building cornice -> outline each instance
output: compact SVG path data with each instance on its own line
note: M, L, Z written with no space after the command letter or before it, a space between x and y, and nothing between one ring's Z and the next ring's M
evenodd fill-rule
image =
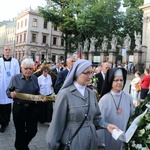
M139 7L139 9L145 10L150 8L150 3L146 4L144 4L144 5Z

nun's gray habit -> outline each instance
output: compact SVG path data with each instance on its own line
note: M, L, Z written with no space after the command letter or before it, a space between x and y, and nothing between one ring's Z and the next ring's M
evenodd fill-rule
M77 90L73 83L74 79L75 81L85 69L92 65L90 61L82 59L75 61L63 85L56 98L52 121L48 130L46 137L46 141L48 145L49 150L58 150L60 147L60 143L64 144L67 143L79 126L83 120L84 116L87 111L89 106L89 111L88 116L85 122L80 130L73 140L70 146L70 150L97 150L98 143L97 138L96 128L99 127L105 128L108 124L103 122L101 118L100 113L98 106L96 97L94 92L88 88L85 88L85 91L84 96Z
M135 108L133 104L131 95L121 90L120 89L120 93L116 93L112 91L112 86L114 79L114 77L118 76L122 76L124 81L123 86L124 88L126 81L126 75L127 73L125 69L123 68L118 68L113 68L108 70L106 76L102 92L101 96L102 96L99 102L99 106L102 116L105 121L115 125L120 129L125 132L126 130L128 121L130 117L134 114ZM105 130L104 131L100 130L99 132L98 130L99 142L104 145L105 145L105 150L126 150L125 145L122 141L116 140L113 139L111 134ZM122 71L122 74L120 75L118 74L117 76L116 72L119 70L119 72ZM118 110L117 108L119 108L119 112ZM103 137L102 135L103 133Z

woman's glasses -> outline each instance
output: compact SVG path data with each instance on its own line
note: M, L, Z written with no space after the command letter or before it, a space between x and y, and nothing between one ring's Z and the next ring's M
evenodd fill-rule
M120 82L121 82L121 83L125 81L122 79L115 79L117 80L112 80L117 83Z

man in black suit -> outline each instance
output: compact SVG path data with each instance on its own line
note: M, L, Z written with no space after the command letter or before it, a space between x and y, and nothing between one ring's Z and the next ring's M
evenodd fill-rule
M58 62L54 64L56 65L55 66L52 70L55 75L52 79L53 87L54 87L57 77L58 73L61 71L60 67L60 63Z
M98 79L97 84L97 89L99 96L101 93L102 87L105 79L105 75L106 75L108 69L111 68L111 64L107 62L105 62L101 64L101 72L100 72L96 74L95 75L96 78Z
M55 94L57 94L62 86L64 82L64 80L65 80L68 73L73 64L76 60L75 56L69 56L66 61L67 68L64 70L58 73L58 75L54 86L54 90Z

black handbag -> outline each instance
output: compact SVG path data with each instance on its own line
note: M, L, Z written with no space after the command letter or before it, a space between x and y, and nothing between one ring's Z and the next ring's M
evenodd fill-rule
M88 115L89 111L89 97L88 100L88 108L87 113L86 113L82 122L76 131L72 136L69 141L65 144L62 144L61 142L59 150L70 150L70 146L74 138L77 134L79 130L80 130L86 119Z

